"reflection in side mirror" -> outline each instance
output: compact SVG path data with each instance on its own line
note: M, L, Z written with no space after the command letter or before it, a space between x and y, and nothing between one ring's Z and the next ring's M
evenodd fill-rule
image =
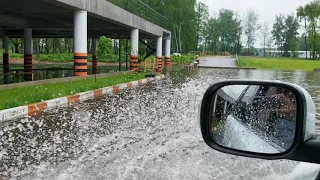
M286 88L273 86L253 85L229 85L221 88L214 94L212 101L212 120L211 124L212 129L211 134L215 142L221 146L242 151L263 153L270 154L275 154L287 151L292 145L294 141L296 125L297 104L295 94Z

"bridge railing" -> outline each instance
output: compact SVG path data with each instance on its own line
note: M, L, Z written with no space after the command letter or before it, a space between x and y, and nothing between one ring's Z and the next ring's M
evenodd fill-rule
M155 24L161 27L166 28L167 28L168 19L161 14L156 11L146 4L139 0L106 0L113 4L124 9L129 12L138 16Z

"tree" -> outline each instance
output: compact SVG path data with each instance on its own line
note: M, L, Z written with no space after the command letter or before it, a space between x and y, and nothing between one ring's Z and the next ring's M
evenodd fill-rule
M12 38L10 39L13 44L15 48L15 53L19 53L19 48L22 47L23 41L22 39L18 38Z
M250 50L250 47L253 47L256 40L256 34L258 29L259 31L260 27L260 26L258 22L259 17L258 16L253 10L249 10L246 15L244 21L244 31L246 38L246 46L249 54Z
M289 54L288 53L289 50L293 52L298 50L298 40L297 36L299 33L298 34L299 24L298 19L293 15L288 15L285 20L285 28L284 32L285 38L285 47L284 45L285 54Z
M299 22L297 18L296 19L294 15L289 15L286 17L280 14L281 15L276 16L274 25L273 26L272 34L275 41L275 43L278 47L278 49L280 45L281 53L283 49L284 50L284 54L288 56L288 51L290 50L294 52L298 49L298 38L297 38L299 26Z
M268 39L270 43L269 36L270 38L270 31L269 24L266 22L264 22L261 28L262 41L263 47L264 56L266 56L266 47L268 47Z
M285 18L284 16L280 14L275 17L275 23L273 24L272 35L275 42L275 45L278 46L278 50L280 46L281 53L282 51L283 44L285 37Z
M298 17L303 18L309 22L309 34L308 41L311 46L312 53L313 55L313 59L315 59L315 55L317 43L317 32L318 20L320 16L320 2L319 0L317 1L313 1L305 5L304 7L300 6L298 7L297 12Z
M200 2L196 4L196 49L200 48L199 47L199 43L200 45L201 41L203 41L201 37L204 37L205 32L206 28L205 27L208 20L209 15L208 6L201 2Z
M101 36L103 37L100 37L97 48L97 54L99 58L105 58L107 54L110 54L112 50L112 40L108 38L104 37L106 36Z
M183 53L191 51L196 49L198 45L197 38L197 7L196 0L163 0L159 1L151 0L141 0L147 4L161 14L165 15L168 20L167 23L168 28L172 33L172 50ZM199 33L199 39L202 38Z
M308 30L307 23L307 16L305 12L304 7L300 6L297 9L297 17L299 18L300 22L303 20L304 20L304 27L305 29L303 41L304 41L304 45L302 46L301 47L302 39L301 37L299 40L299 45L300 43L299 47L300 51L302 49L306 51L306 60L308 59L308 55L307 51L308 53L307 37Z
M234 11L226 9L221 9L218 14L217 18L211 17L208 21L206 25L206 34L205 34L207 45L211 51L228 51L232 53L239 53L241 48L240 38L241 36L242 29L241 25L241 21L238 16Z

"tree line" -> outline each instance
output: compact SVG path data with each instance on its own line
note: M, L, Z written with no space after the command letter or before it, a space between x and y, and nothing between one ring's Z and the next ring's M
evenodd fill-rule
M253 10L248 10L246 14L242 17L235 11L228 9L221 9L213 15L210 15L208 6L204 3L193 0L141 0L159 13L164 15L168 19L167 26L171 32L172 46L172 52L187 53L191 51L209 51L220 52L227 51L231 53L245 53L250 54L255 50L254 46L259 38L262 43L263 50L265 55L267 50L274 49L280 50L284 56L290 52L309 50L312 51L312 57L315 58L320 49L320 34L319 30L320 10L320 0L314 0L304 6L299 6L296 11L291 14L287 15L280 14L275 16L275 20L273 24L259 21L259 15ZM33 41L34 53L38 54L45 53L72 53L73 41L71 38L35 38ZM107 44L100 43L100 49L107 47L108 54L118 54L118 48L120 43L124 52L125 40L113 40L103 38L102 41ZM11 47L13 52L23 52L23 39L11 38ZM146 48L142 46L139 49L139 54L147 54ZM90 52L91 46L90 39L88 39L88 52ZM297 33L302 28L304 34ZM301 28L300 24L304 24ZM147 42L152 44L152 41Z
M304 6L297 7L297 11L287 15L280 14L275 17L274 24L270 25L268 22L259 22L259 15L253 10L249 10L242 19L237 12L227 9L222 9L214 15L210 17L208 5L194 0L142 0L147 4L165 16L169 19L169 29L172 33L172 40L173 50L176 52L186 53L193 50L213 51L215 52L224 51L228 51L232 53L238 53L242 52L251 53L254 49L254 45L259 38L261 40L263 49L265 55L267 49L276 49L281 51L284 56L288 55L290 50L291 52L308 50L312 51L313 59L320 50L320 36L319 32L320 8L320 0L314 0ZM304 23L304 33L300 35L298 32L300 28L300 23Z

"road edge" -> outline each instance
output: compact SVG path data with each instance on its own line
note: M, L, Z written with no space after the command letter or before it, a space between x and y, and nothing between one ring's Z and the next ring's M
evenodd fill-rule
M17 107L3 110L0 110L0 123L3 122L8 121L15 118L22 117L27 115L32 117L39 115L42 111L48 110L59 107L62 107L76 103L87 101L87 100L96 98L103 95L117 93L121 90L128 89L146 84L150 84L151 81L154 81L164 79L165 76L162 74L155 77L151 77L139 80L116 85L98 89L80 93L68 96L66 96L45 101L31 104Z

